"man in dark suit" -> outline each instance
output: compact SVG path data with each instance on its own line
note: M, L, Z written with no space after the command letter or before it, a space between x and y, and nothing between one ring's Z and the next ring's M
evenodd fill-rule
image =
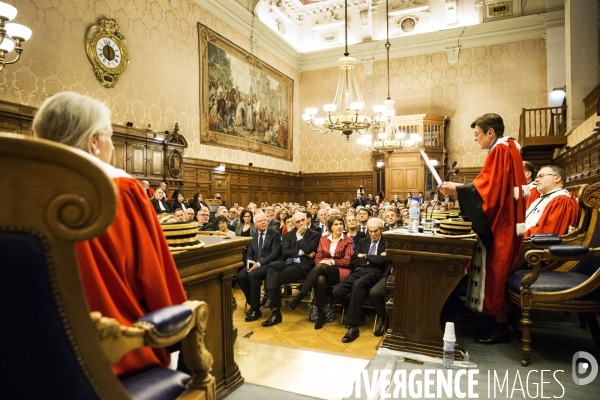
M210 213L208 208L203 206L197 213L198 227L198 231L218 231L218 226L213 223L214 222L209 222Z
M221 199L220 193L215 193L215 199L220 200L221 200L222 204L221 205L225 207L227 207L226 202L226 201Z
M349 274L345 279L334 287L333 294L341 303L345 311L347 332L341 342L348 343L358 338L359 334L358 326L362 324L364 320L361 310L366 296L371 288L380 280L387 265L387 259L385 250L386 241L381 235L383 228L383 221L378 218L371 218L367 224L370 237L361 239L358 243L351 259L351 263L354 267L354 271Z
M268 270L265 284L268 298L267 302L265 306L272 309L272 315L266 320L261 325L267 327L283 322L280 310L281 306L281 292L280 285L295 282L306 277L311 269L314 267L314 257L321 238L320 234L308 228L310 223L305 214L301 212L297 212L292 217L295 229L285 234L282 241L282 256L283 260L272 262Z
M397 222L398 218L395 207L389 207L389 208L385 210L384 219L386 223L386 224L383 230L384 231L392 230L400 227ZM381 216L381 211L380 214Z
M247 266L239 271L237 275L237 283L244 293L246 300L250 307L245 319L246 323L256 320L263 316L260 310L260 294L261 280L265 279L267 275L267 271L271 263L279 259L281 247L281 237L280 233L272 229L268 229L268 218L264 213L260 212L254 216L254 221L257 231L252 237L252 241L247 248Z
M357 197L353 199L352 208L356 208L355 209L360 206L366 206L368 203L367 199L364 198L364 191L360 190L357 190Z
M228 224L229 230L234 231L234 233L237 226L240 221L239 220L238 212L236 208L232 208L228 210Z
M170 205L166 202L164 197L165 193L161 188L157 188L154 193L154 197L150 200L157 214L168 213L172 212Z

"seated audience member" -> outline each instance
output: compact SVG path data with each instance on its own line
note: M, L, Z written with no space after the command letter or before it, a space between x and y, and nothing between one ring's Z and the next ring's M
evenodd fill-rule
M271 263L279 259L281 247L281 237L278 231L268 228L268 218L264 213L260 212L254 216L254 223L256 227L256 233L252 236L252 240L247 248L247 265L238 272L237 277L237 283L244 294L247 302L251 307L246 314L245 322L255 321L263 316L260 310L261 280L266 278L269 267Z
M383 228L383 221L378 218L373 218L368 221L369 238L362 238L357 244L351 259L351 265L355 268L344 280L337 284L333 290L333 294L341 303L345 311L347 331L341 342L348 343L354 341L359 335L359 326L367 319L361 311L366 296L371 288L380 280L387 265L386 248L386 239L381 236Z
M315 262L316 266L310 271L299 293L288 305L292 310L298 307L303 298L314 288L316 305L318 312L318 316L315 325L315 329L321 329L325 321L325 315L326 285L335 285L345 278L350 272L350 259L353 252L353 240L343 233L344 227L343 217L334 214L327 222L330 234L321 238L315 257Z
M207 206L204 201L203 202L202 195L199 193L195 193L191 204L190 206L193 208L196 213L200 210L201 207L207 207Z
M194 210L190 207L188 207L185 212L185 218L186 222L189 222L194 220L195 218L195 214Z
M254 236L256 229L253 220L254 214L249 210L242 210L240 214L240 222L237 226L235 231L235 235L240 236L247 237Z
M285 224L282 229L282 235L284 235L294 229L294 225L292 216L287 216L285 220ZM296 211L301 213L303 213L300 211Z
M386 231L395 229L400 227L397 222L398 222L398 217L396 212L394 208L392 207L391 207L387 209L386 208L384 216L385 222L388 224L384 227L383 231Z
M371 209L367 208L362 208L358 210L357 209L356 217L358 224L357 229L361 232L366 236L368 232L367 225L367 221L372 217L372 213Z
M109 164L113 150L110 111L103 103L86 96L71 92L63 92L48 98L42 105L35 116L32 128L36 137L54 141L85 151L97 158L97 165L113 179L118 197L116 216L109 228L99 237L75 243L75 249L83 288L90 310L100 312L103 316L113 318L125 326L130 326L146 313L186 301L186 296L174 262L157 218L147 218L154 212L145 191L138 181L122 170L115 168ZM111 367L116 375L125 375L141 370L156 367L168 367L170 362L169 354L165 349L145 347L129 352L117 363Z
M564 183L566 179L566 173L562 168L552 165L541 167L536 177L537 189L541 197L540 197L530 205L526 212L526 229L525 238L537 233L554 233L558 235L562 235L568 233L569 227L577 225L579 207L577 202L564 187Z
M321 237L319 233L308 228L309 221L304 213L298 212L289 218L293 222L294 228L284 235L282 239L282 260L275 261L271 263L267 273L265 285L268 299L264 307L271 308L272 313L270 317L261 325L267 327L283 322L280 310L281 306L281 292L280 285L295 282L306 277L310 271L314 266L314 259Z
M165 201L164 196L164 192L161 188L157 188L154 193L154 197L151 200L152 205L154 208L156 214L168 213L172 213L171 206Z
M531 162L527 161L523 161L524 171L528 186L529 190L529 196L525 199L526 203L526 209L536 200L540 197L540 194L536 187L537 186L535 178L535 167Z
M173 199L173 209L181 208L184 213L188 207L187 202L186 204L185 199L181 190L175 190L171 198Z
M180 208L176 208L174 212L174 215L177 220L177 222L185 222L185 216L184 211Z
M395 194L394 193L393 198L390 202L390 205L399 206L397 205L402 204L402 200L399 199L397 194Z
M222 199L221 198L221 197L220 193L215 193L214 198L218 200L221 200L221 205L225 207L227 207L226 201Z
M217 225L209 221L210 214L208 207L203 207L197 212L198 230L201 231L217 231L218 229Z
M159 188L163 190L165 199L169 199L172 197L169 195L168 194L166 181L165 183L164 181L160 183Z
M228 222L229 230L235 231L237 227L237 226L240 221L238 217L238 212L237 208L233 207L232 208L228 210Z
M281 232L284 226L285 226L285 222L289 214L289 213L287 209L282 207L275 214L274 219L270 222L269 226L270 228L279 230Z
M150 187L149 181L145 180L142 180L141 183L144 190L148 198L152 198L155 190L154 189Z
M345 217L345 221L347 233L347 237L348 236L353 239L353 248L355 248L357 243L360 239L365 237L364 233L358 230L358 223L355 214L350 214Z
M235 236L235 234L233 231L229 230L227 217L226 217L222 215L218 215L216 218L218 222L218 229L220 232L224 232L228 234L228 236Z
M407 207L410 207L410 205L412 201L412 196L411 192L407 192L406 198L403 200L403 204Z
M317 215L317 222L314 224L318 226L318 231L321 232L322 236L328 235L329 233L327 230L327 225L328 211L324 208L322 208L318 210Z

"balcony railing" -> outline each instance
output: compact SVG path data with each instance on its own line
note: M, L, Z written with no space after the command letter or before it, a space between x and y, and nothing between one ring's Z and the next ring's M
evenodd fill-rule
M567 141L565 134L566 130L566 107L552 107L532 109L523 109L520 118L519 143L524 147L532 146L547 147L560 147L566 145Z

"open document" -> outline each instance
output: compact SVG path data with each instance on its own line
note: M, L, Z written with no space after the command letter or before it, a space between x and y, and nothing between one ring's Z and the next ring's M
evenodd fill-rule
M426 153L421 149L419 149L422 156L424 160L432 175L438 184L438 185L442 185L442 181L440 177L430 160Z

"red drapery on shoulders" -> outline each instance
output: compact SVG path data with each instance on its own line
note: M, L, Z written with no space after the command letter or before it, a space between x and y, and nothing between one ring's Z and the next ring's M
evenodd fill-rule
M82 282L90 310L101 312L103 316L114 318L128 327L147 312L186 301L186 296L177 269L154 211L141 185L134 178L115 178L118 196L118 207L116 217L112 224L102 236L94 239L76 244L76 250ZM113 365L113 370L118 376L153 366L168 366L170 361L166 350L146 347L127 353L119 363Z
M536 233L554 233L558 235L563 235L567 233L569 226L577 226L579 207L577 203L573 198L566 196L557 196L546 206L542 215L535 226L533 226L526 232L525 237L528 237Z

